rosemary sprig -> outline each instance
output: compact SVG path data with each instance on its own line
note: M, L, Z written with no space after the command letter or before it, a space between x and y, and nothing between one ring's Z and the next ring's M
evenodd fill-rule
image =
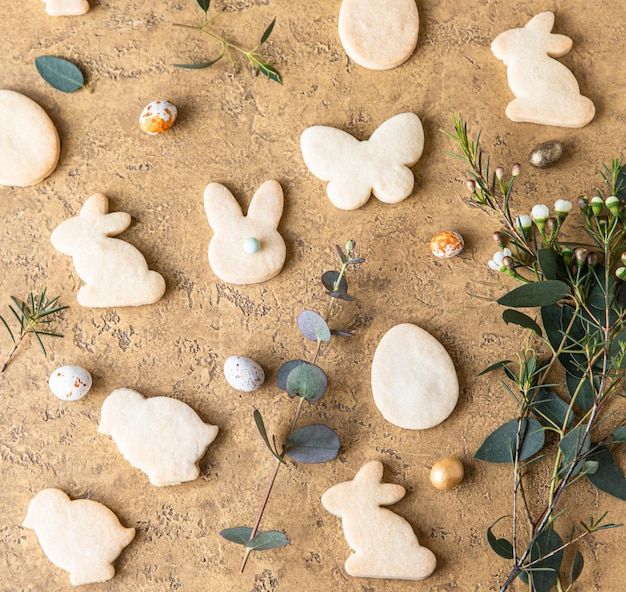
M47 356L46 350L42 341L42 337L63 337L62 335L50 331L39 329L45 327L53 321L51 316L69 307L58 305L59 296L47 300L46 295L47 288L45 288L37 296L31 292L25 302L19 303L14 297L10 297L12 303L9 308L19 325L19 332L14 333L5 318L0 315L0 320L9 334L13 343L13 347L8 354L0 370L0 374L4 372L6 368L27 335L31 334L37 342L43 354Z

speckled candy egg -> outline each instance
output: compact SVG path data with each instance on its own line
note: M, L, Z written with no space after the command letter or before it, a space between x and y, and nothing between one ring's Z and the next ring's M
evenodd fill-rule
M52 393L60 399L68 401L75 401L80 399L86 395L92 386L92 378L89 372L81 367L67 365L59 368L52 373L49 379L49 386Z
M452 231L442 231L433 236L430 242L430 249L434 256L441 258L450 258L459 254L464 249L464 241L462 237L459 233Z
M173 126L177 117L177 109L173 104L166 100L155 100L148 104L143 110L140 116L139 121L141 129L151 135L156 135L164 132Z
M243 356L231 356L224 362L224 374L227 381L232 387L239 391L246 392L251 392L256 390L262 386L265 380L265 375L263 370L260 365L251 359Z
M460 484L464 476L464 466L460 459L453 457L448 457L439 460L433 465L429 476L432 484L435 488L446 491L453 488Z

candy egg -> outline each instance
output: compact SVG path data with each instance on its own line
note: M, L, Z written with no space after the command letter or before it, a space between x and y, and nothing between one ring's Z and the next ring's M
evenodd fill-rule
M433 236L430 242L430 249L434 256L441 258L450 258L459 254L464 249L464 241L462 237L459 233L452 231L444 231L438 233Z
M557 141L548 141L534 147L528 156L528 160L531 165L536 168L546 168L553 165L562 157L564 150L563 144Z
M432 467L430 474L430 481L435 488L442 490L448 490L453 488L460 484L464 476L464 468L462 463L457 457L447 457L436 462Z
M224 362L224 374L227 381L232 387L239 391L246 392L251 392L256 390L262 386L265 380L265 375L263 370L259 364L249 358L242 356L231 356Z
M259 239L252 237L248 237L250 238L245 239L243 243L243 249L246 254L254 254L259 252L261 246Z
M177 109L173 104L166 100L155 100L148 104L143 110L139 118L139 123L142 130L152 135L156 135L164 132L173 126L177 117Z
M52 373L49 379L49 386L52 393L60 399L68 401L75 401L80 399L86 395L92 386L92 377L88 371L80 367L76 366L67 365L59 368Z

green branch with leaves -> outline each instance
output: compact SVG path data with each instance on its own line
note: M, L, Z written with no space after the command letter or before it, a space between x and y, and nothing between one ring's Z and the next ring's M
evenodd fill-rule
M563 572L564 551L600 531L622 526L606 521L606 513L570 524L566 537L559 534L556 527L566 521L567 507L562 505L570 487L583 478L605 493L626 501L626 478L615 460L626 444L626 414L610 402L624 398L624 372L626 368L626 237L626 166L621 159L613 159L610 166L602 165L601 174L608 196L583 197L578 202L586 235L577 244L563 240L561 231L573 206L568 200L556 199L553 214L545 204L536 204L529 214L512 215L511 200L520 165L513 165L507 180L503 167L492 168L479 143L480 133L471 141L462 118L454 117L454 133L444 132L456 143L460 153L451 153L466 165L467 185L476 204L499 217L502 228L493 235L500 249L488 263L491 270L507 274L522 284L497 300L504 307L503 320L528 330L524 345L514 360L498 360L480 373L504 372L502 386L515 403L516 415L487 436L474 456L482 461L512 464L512 513L495 521L487 530L487 541L495 553L513 564L499 591L504 592L519 578L530 592L568 592L582 573L585 561L581 552L577 549L568 573ZM541 474L547 467L549 474L544 496L527 486L530 474ZM498 538L493 528L506 517L511 523L511 536ZM521 311L538 307L540 319Z
M54 320L52 316L67 308L58 304L59 297L47 299L45 288L37 296L31 292L25 301L21 303L11 296L12 305L8 307L18 323L18 329L14 331L4 317L0 316L0 320L6 329L13 343L13 347L9 352L0 370L0 374L3 373L20 346L28 335L32 335L37 342L44 356L48 356L43 343L42 338L46 337L61 338L62 335L40 328L46 327Z
M291 543L285 533L276 530L260 532L260 525L280 468L286 464L286 456L300 463L317 464L335 459L340 447L339 437L333 429L323 424L315 424L298 427L298 423L305 401L312 403L320 400L326 393L328 380L324 370L317 363L323 343L327 343L335 336L352 336L351 332L340 329L331 329L328 324L337 301L354 301L354 297L348 293L348 283L345 276L348 268L363 263L365 259L354 256L355 240L346 242L345 252L337 245L336 250L341 263L340 271L328 271L323 274L321 280L331 300L324 317L312 310L305 310L298 315L297 323L300 331L305 338L316 343L315 350L310 362L299 359L290 360L282 365L277 374L277 385L280 390L287 393L291 399L299 399L288 433L280 445L274 435L270 440L261 412L255 409L254 420L265 445L273 457L274 466L253 527L235 527L222 530L220 535L229 541L245 546L240 569L243 573L251 552L283 547Z
M204 15L203 20L199 25L175 24L175 26L191 29L206 35L218 43L221 51L217 57L204 62L180 64L174 64L175 67L190 69L204 69L214 65L225 57L229 60L234 71L237 71L232 52L243 54L254 69L271 80L282 84L282 78L271 62L267 61L260 51L261 47L269 38L274 28L276 19L271 22L262 35L259 42L252 49L247 49L223 37L210 28L223 11L219 11L209 17L210 0L196 0Z

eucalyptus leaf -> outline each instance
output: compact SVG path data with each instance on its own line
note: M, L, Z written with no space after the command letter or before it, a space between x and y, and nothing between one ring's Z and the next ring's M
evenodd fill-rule
M538 249L537 256L540 268L546 280L567 280L567 271L561 255L548 248Z
M335 248L340 261L342 265L347 263L348 259L339 245L335 245Z
M510 541L506 539L502 538L496 538L492 531L491 526L487 530L487 539L490 546L495 553L501 557L505 559L512 559L514 555L513 552L513 547Z
M259 45L261 45L267 41L273 30L276 20L276 18L274 18L263 34L259 43Z
M617 428L616 428L613 433L613 438L614 442L618 443L622 443L626 442L626 426L621 426Z
M533 401L532 408L532 412L543 425L550 425L559 429L563 427L567 417L567 429L571 428L574 421L574 414L569 411L569 405L553 390L542 386L538 391Z
M573 561L571 570L570 575L570 584L573 584L580 576L583 570L584 566L584 558L582 554L577 550Z
M314 424L297 429L288 436L286 443L286 454L294 460L298 462L309 464L315 464L325 462L333 459L337 456L340 446L339 436L332 429L325 425L321 424Z
M322 276L321 281L324 286L329 292L334 291L339 291L344 293L348 293L348 284L345 276L342 276L340 280L338 286L337 284L340 274L338 271L326 271Z
M498 303L505 306L516 307L539 307L552 305L564 299L569 293L568 286L564 282L557 280L544 280L546 281L533 282L520 286L507 294L498 299Z
M622 500L626 500L626 478L617 464L610 451L604 446L599 446L598 450L589 455L588 459L599 462L598 468L595 473L587 474L586 476L596 488Z
M60 91L68 93L73 92L85 86L83 74L77 66L68 60L61 58L47 55L38 57L35 60L36 69L43 79L52 87Z
M558 445L563 457L561 465L561 472L565 473L577 457L579 458L588 452L591 445L590 434L584 434L587 429L587 424L582 424L566 433L564 437L560 440ZM572 475L578 474L583 469L583 462L578 462L573 470Z
M354 301L355 297L345 293L336 291L331 291L327 294L333 298L340 299L346 301Z
M291 360L285 363L279 368L277 376L277 385L280 390L287 392L287 378L290 372L296 367L307 363L306 361L298 359L299 360Z
M326 391L327 387L327 378L325 372L318 366L305 362L305 363L295 366L287 376L286 385L288 394L292 397L298 396L313 403L322 398Z
M595 393L590 381L587 377L578 377L566 372L565 376L567 389L570 397L574 397L576 394L575 404L578 408L585 412L590 410L593 406L595 401Z
M197 2L200 7L205 13L209 11L210 5L210 1L212 0L197 0Z
M231 542L245 546L248 543L253 529L249 527L236 527L224 529L219 533L222 537Z
M257 62L256 65L260 73L262 74L271 80L277 82L282 85L282 79L280 75L274 67L270 64L261 62Z
M357 257L355 258L351 258L348 260L348 264L351 265L356 265L361 264L365 262L365 258Z
M268 532L259 533L250 541L245 544L247 549L258 551L282 547L287 545L291 542L284 533L277 531L266 531Z
M172 66L185 69L204 69L209 67L220 61L225 54L221 54L220 56L213 60L207 62L193 63L185 64L177 63Z
M282 463L284 463L284 459L280 456L270 443L264 423L261 413L255 409L254 414L254 419L261 436L267 447L274 457Z
M501 360L490 365L481 371L478 375L479 376L489 373L505 366L510 363L511 363L511 360Z
M330 330L325 320L316 312L309 310L305 310L299 314L297 321L300 330L304 337L310 340L326 342L330 340L331 336Z
M587 338L587 327L583 317L570 306L566 305L560 306L553 305L541 308L542 323L549 341L553 348L559 350L563 340L565 351L559 355L559 361L570 374L581 377L585 374L587 363L586 357L582 352L581 342Z
M560 548L563 544L561 537L553 529L548 529L539 533L535 539L531 548L530 560L534 565L520 574L520 579L528 584L528 573L532 574L531 575L534 592L550 592L555 584L563 558L563 551L562 549L546 558L546 556Z
M519 311L512 309L506 309L501 316L506 324L512 323L533 331L538 335L542 337L542 331L539 325L529 316Z
M331 329L331 335L349 337L353 337L355 334L349 331L338 329Z
M612 308L615 297L616 281L610 273L607 288L606 284L605 275L605 270L603 266L597 266L593 271L592 277L587 292L586 304L589 311L599 323L598 327L603 327L606 322L606 311L609 310L608 326L611 326L617 319L617 313ZM593 320L590 315L586 314L587 318Z
M475 454L475 458L488 462L503 463L513 462L519 424L521 444L520 448L519 459L524 460L539 452L545 443L545 435L541 425L535 418L522 418L521 420L513 419L501 426L487 437Z

